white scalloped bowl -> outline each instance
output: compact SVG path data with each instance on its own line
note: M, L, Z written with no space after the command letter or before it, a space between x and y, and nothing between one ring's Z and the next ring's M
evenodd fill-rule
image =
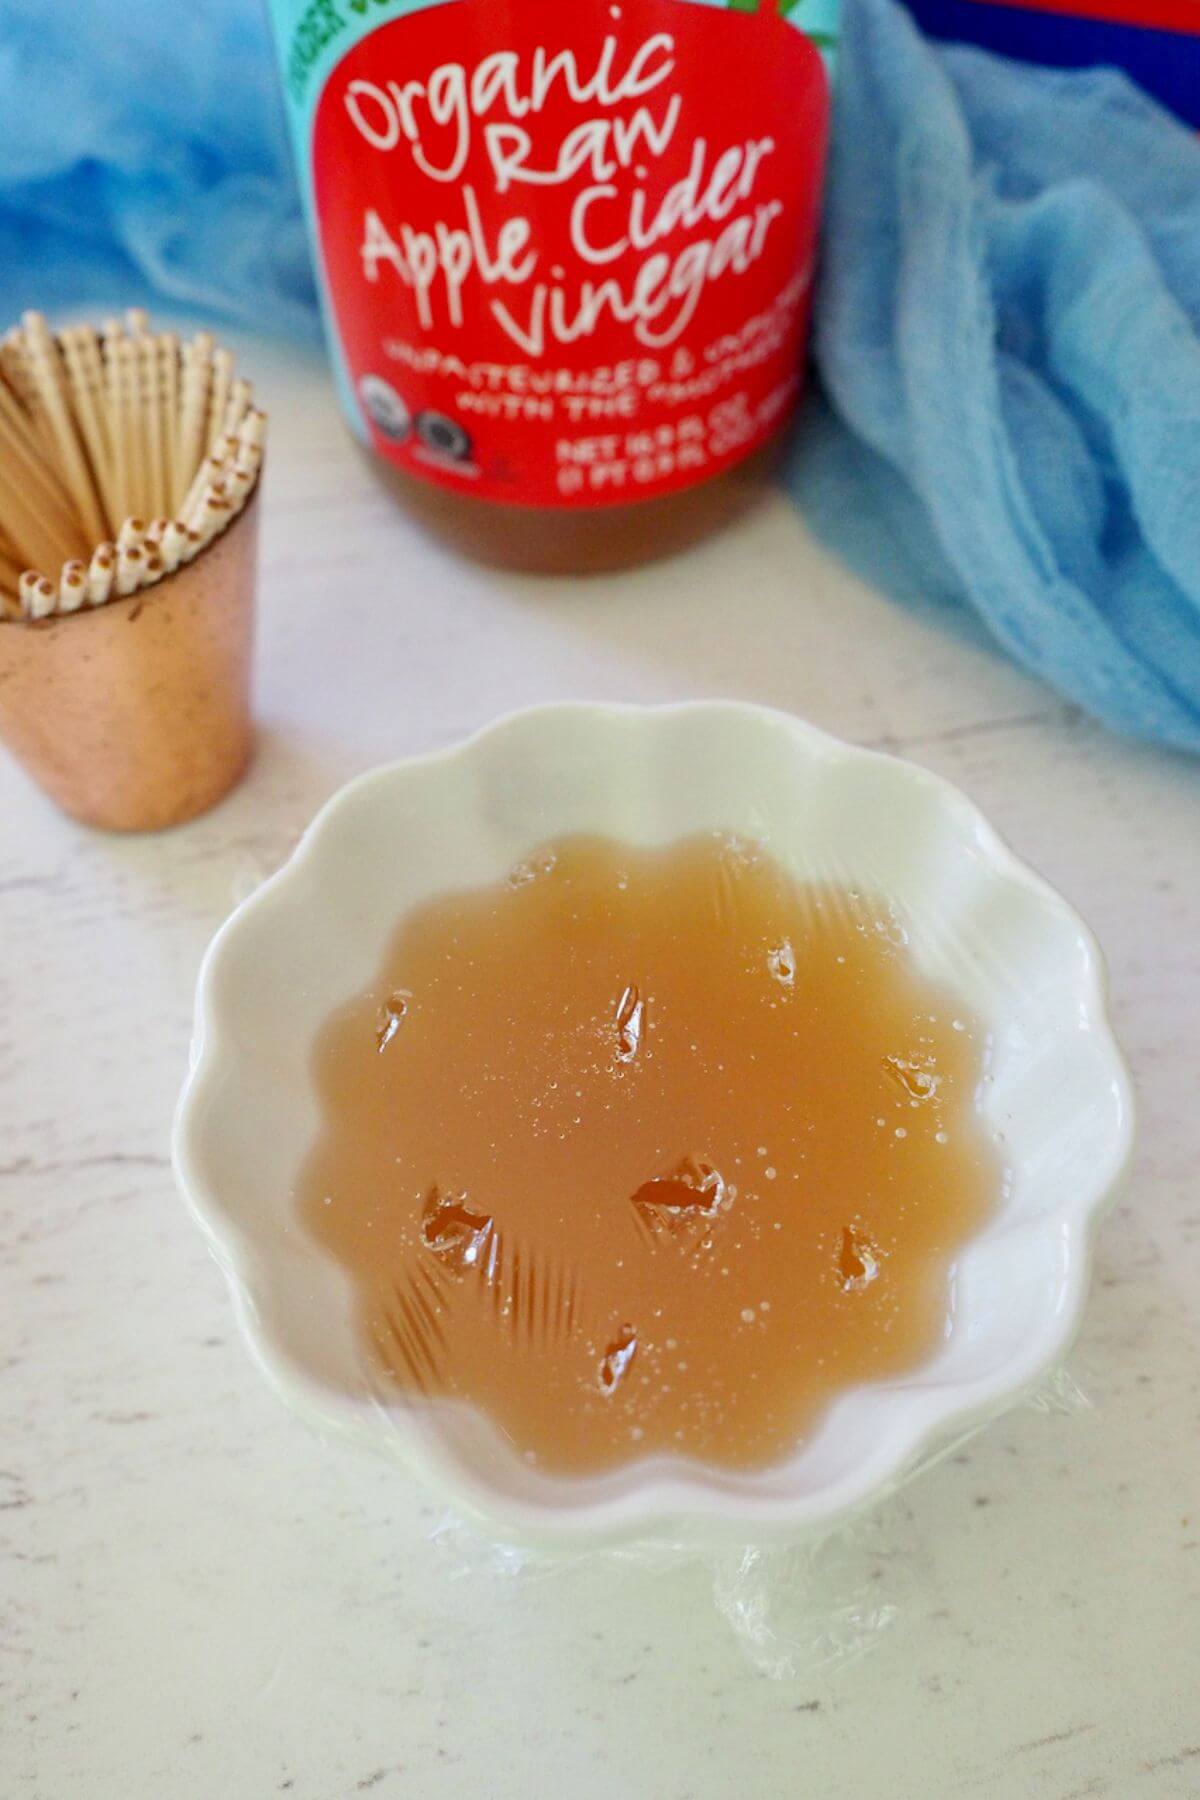
M438 1487L455 1507L502 1539L549 1547L653 1538L692 1543L796 1536L881 1495L936 1446L1016 1401L1068 1349L1084 1306L1093 1233L1131 1152L1132 1112L1128 1079L1106 1018L1103 962L1091 934L1061 898L1016 859L962 793L917 767L841 743L789 716L746 705L710 702L652 709L562 704L511 716L450 751L380 769L355 780L326 804L288 863L239 907L212 943L200 976L191 1069L176 1119L174 1157L180 1187L230 1281L240 1326L257 1361L281 1395L315 1426L376 1448ZM758 837L799 876L845 879L887 895L903 913L917 965L962 998L994 1034L993 1078L980 1099L987 1128L1004 1132L1012 1190L953 1266L947 1331L935 1355L905 1375L845 1391L789 1460L761 1472L733 1473L670 1457L650 1458L599 1478L552 1479L524 1462L481 1414L461 1403L381 1406L363 1367L347 1276L300 1228L290 1196L319 1124L309 1064L316 1030L331 1011L369 983L400 913L437 892L494 881L544 839L582 831L653 845L710 828Z

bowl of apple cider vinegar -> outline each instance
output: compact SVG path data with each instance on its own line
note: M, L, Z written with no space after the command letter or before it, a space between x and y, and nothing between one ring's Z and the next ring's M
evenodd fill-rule
M563 705L515 715L452 751L367 774L330 801L285 867L242 906L214 941L201 974L193 1065L177 1118L175 1156L180 1185L230 1278L241 1324L259 1363L286 1399L319 1426L385 1451L503 1539L555 1546L662 1536L693 1543L796 1535L876 1496L940 1439L1009 1405L1065 1352L1083 1308L1093 1232L1129 1155L1132 1125L1128 1082L1107 1022L1099 951L1068 905L1013 857L963 795L918 768L835 742L797 720L750 706L718 703L649 709Z

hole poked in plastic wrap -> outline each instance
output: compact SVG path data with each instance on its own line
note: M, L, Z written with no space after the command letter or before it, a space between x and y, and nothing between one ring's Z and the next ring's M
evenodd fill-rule
M708 1551L665 1541L634 1543L595 1550L546 1552L489 1540L451 1514L444 1515L430 1534L454 1580L489 1576L500 1579L551 1580L605 1563L654 1576L691 1568L711 1585L715 1610L728 1625L746 1658L767 1678L782 1681L834 1675L872 1652L917 1597L921 1561L905 1538L912 1530L911 1508L894 1504L898 1493L986 1430L991 1421L984 1421L921 1457L879 1502L828 1531L811 1533L792 1544L739 1546ZM1047 1372L1018 1404L1037 1412L1072 1416L1094 1410L1091 1401L1071 1372L1061 1365Z

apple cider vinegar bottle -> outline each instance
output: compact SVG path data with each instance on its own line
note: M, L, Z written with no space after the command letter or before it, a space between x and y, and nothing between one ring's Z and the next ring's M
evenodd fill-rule
M270 0L335 370L349 423L398 497L425 526L477 558L522 569L593 572L639 562L691 543L735 513L763 480L802 381L829 121L838 0L450 0Z

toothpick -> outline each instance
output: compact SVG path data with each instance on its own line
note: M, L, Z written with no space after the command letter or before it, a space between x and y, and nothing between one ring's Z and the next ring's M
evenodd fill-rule
M211 453L222 433L226 411L230 398L235 358L227 349L216 349L212 359L212 384L207 417L206 441Z
M253 490L257 482L261 468L266 429L266 414L259 409L251 409L239 428L232 481L233 490L244 502Z
M193 514L202 506L208 489L216 483L222 483L228 468L226 461L221 456L207 456L201 464L178 510L178 515L190 525L194 523Z
M116 595L122 597L127 596L135 591L140 585L146 559L142 550L138 545L119 548L114 585Z
M267 421L267 414L262 408L251 407L237 428L238 441L242 445L261 450L265 442Z
M208 401L209 369L213 340L209 334L201 333L185 347L183 354L183 398L180 416L175 491L172 508L178 512L195 479L204 451Z
M71 494L80 523L93 543L104 534L104 521L77 429L65 396L66 382L57 347L43 316L35 311L24 314L25 333L32 374L55 440L63 476Z
M56 590L45 576L33 571L25 571L20 578L19 596L23 615L28 620L43 619L53 613L56 603Z
M93 553L87 576L87 600L89 605L95 606L105 603L111 595L118 553L116 545L111 542L102 542Z
M72 560L63 565L60 577L58 597L58 610L63 613L75 612L83 605L87 590L87 567L82 560Z
M234 380L231 386L219 435L223 436L235 434L243 421L251 403L253 390L251 384L244 379Z
M163 577L165 573L165 566L159 553L155 552L146 556L139 586L144 589L156 585Z
M239 512L245 503L254 487L257 476L257 470L244 467L239 463L233 469L227 479L227 493Z
M124 338L117 347L123 402L128 464L128 504L134 512L146 511L145 411L140 388L140 366L137 342L131 338Z
M232 501L214 487L209 487L202 505L193 517L193 527L199 535L201 547L205 547L222 531L233 515L234 509Z
M119 527L119 523L131 510L127 424L127 409L124 392L125 370L121 347L126 339L120 319L110 318L103 323L103 352L109 435L112 452L112 502L109 518L109 528L115 532Z
M93 327L83 326L62 332L61 341L74 410L80 425L108 530L115 530L117 521L113 508L112 473L112 453L103 383L104 379L98 339Z
M250 444L240 444L234 460L234 468L256 479L261 469L262 451L258 446Z
M140 391L146 464L145 505L151 513L160 514L169 503L165 485L159 353L157 340L147 334L137 340Z
M160 428L163 451L163 507L169 509L175 505L179 422L178 411L179 400L178 381L178 337L172 333L163 333L158 340L160 415Z
M175 519L168 522L161 540L160 551L166 570L171 573L185 558L185 554L188 544L188 529L182 521Z

